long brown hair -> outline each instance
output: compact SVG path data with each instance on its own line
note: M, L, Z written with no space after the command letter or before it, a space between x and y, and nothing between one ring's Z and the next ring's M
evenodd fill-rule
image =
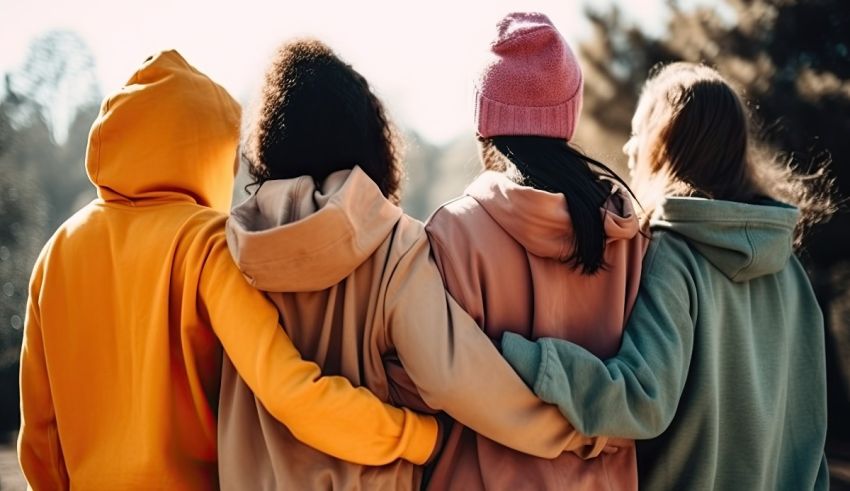
M794 205L800 209L801 215L795 235L795 245L799 245L804 231L810 226L829 217L836 210L831 195L832 182L823 167L809 175L798 172L793 162L757 143L751 136L751 118L739 95L717 71L704 65L682 62L655 68L643 89L632 124L633 134L626 150L630 157L633 175L632 183L649 217L665 196L693 196L741 202L752 202L768 198Z
M400 184L403 176L398 135L386 114L383 104L373 92L365 78L342 60L326 45L318 40L302 39L285 43L279 48L266 73L256 115L249 131L244 154L249 163L249 172L253 179L252 185L260 185L267 180L292 178L307 175L321 181L333 172L358 166L377 183L384 196L397 204L400 198Z

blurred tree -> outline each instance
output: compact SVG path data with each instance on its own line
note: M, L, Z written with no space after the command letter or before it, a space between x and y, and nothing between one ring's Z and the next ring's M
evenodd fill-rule
M406 213L420 219L426 218L433 209L434 204L431 198L431 183L437 177L435 168L440 149L425 141L414 131L408 131L403 136L403 157L405 176L402 188L402 205Z
M93 105L97 106L100 99L100 89L96 78L94 57L89 48L80 36L72 31L64 30L52 30L38 37L31 43L23 65L6 79L7 90L17 95L15 111L11 115L16 123L23 124L33 119L35 113L39 113L48 126L52 137L60 144L64 144L69 135L69 130L73 128L80 108Z
M33 172L22 171L8 165L6 158L21 142L19 132L14 132L8 115L9 104L4 100L0 105L0 402L0 442L3 432L16 428L18 420L18 398L17 381L18 363L27 295L27 287L31 269L40 248L46 236L46 211L43 201L39 199L39 188ZM35 126L33 132L37 132L42 126Z
M31 169L35 172L43 197L48 201L48 228L56 228L76 209L81 195L93 197L94 192L86 176L83 164L89 129L99 110L100 91L96 79L94 58L90 50L81 38L73 32L58 30L49 32L33 40L25 61L19 69L6 76L7 114L17 135L17 143L3 159L15 167Z
M425 141L417 133L410 131L405 136L405 156L404 160L406 177L403 188L403 207L407 213L419 219L424 220L443 203L460 195L481 169L477 154L477 145L472 135L464 135L457 137L443 146L436 146Z
M94 197L94 191L86 176L83 164L89 128L97 113L98 91L95 81L93 58L89 50L75 34L57 30L35 40L21 69L4 76L3 92L0 96L0 434L18 427L18 402L17 370L29 276L39 250L53 230L80 206L81 200Z
M715 67L742 92L757 121L762 140L773 149L786 154L805 171L828 165L837 182L839 194L846 197L850 191L850 70L850 4L843 0L727 0L687 10L670 0L668 30L661 39L647 34L638 26L628 24L617 9L586 12L594 29L594 36L580 47L586 73L584 123L577 137L591 153L614 161L622 171L625 158L617 153L630 134L630 120L641 87L650 70L656 63L680 60L705 63ZM845 208L828 223L814 229L806 242L804 256L827 319L827 359L829 376L830 438L850 439L850 403L850 318L846 317L850 274L832 274L832 270L850 271L850 215Z

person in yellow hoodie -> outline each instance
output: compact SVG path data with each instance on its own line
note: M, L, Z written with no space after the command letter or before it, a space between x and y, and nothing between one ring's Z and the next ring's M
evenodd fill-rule
M43 248L32 274L21 362L21 428L18 446L20 463L29 484L33 489L209 489L218 487L216 423L223 351L268 411L304 443L339 458L366 465L386 464L399 458L421 465L435 449L438 431L435 419L386 405L364 388L356 389L343 377L322 377L317 365L303 360L280 325L276 308L245 281L228 252L224 227L231 196L239 135L240 106L225 90L190 65L174 50L150 56L119 91L106 98L89 135L86 169L99 197L65 222Z

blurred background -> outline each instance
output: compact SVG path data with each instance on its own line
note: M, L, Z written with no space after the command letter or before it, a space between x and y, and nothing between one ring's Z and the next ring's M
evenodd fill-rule
M87 136L103 95L119 88L148 53L175 47L194 65L225 85L249 110L266 62L278 43L295 35L313 35L329 43L375 86L405 138L407 179L403 204L409 213L424 220L441 203L459 194L479 170L473 131L471 78L501 16L512 10L539 10L549 15L579 53L586 78L584 111L575 143L628 178L621 149L630 132L630 120L641 86L650 68L658 62L685 60L712 64L741 90L758 121L758 133L764 143L809 171L828 165L843 197L850 191L850 3L845 0L662 0L582 2L444 2L313 2L295 7L243 0L237 7L210 2L153 0L115 10L114 3L98 0L59 3L0 0L0 431L0 489L16 489L23 485L16 467L13 442L18 424L18 365L29 274L38 252L57 226L96 195L83 170ZM811 232L802 255L825 314L830 420L828 449L834 489L850 489L850 215L845 205L833 220ZM234 200L244 198L240 185L236 187Z

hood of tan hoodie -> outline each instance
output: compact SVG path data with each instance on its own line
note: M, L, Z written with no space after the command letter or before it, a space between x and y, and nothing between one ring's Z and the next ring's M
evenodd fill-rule
M120 90L104 100L98 117L90 131L86 162L87 175L104 201L134 206L141 206L169 201L191 201L226 213L230 206L234 176L234 166L239 137L241 110L239 104L220 86L194 68L177 51L164 51L148 58Z
M255 194L233 209L227 224L227 241L234 259L248 281L257 289L273 292L299 292L324 290L340 282L370 257L387 237L402 215L402 210L387 200L378 187L358 166L351 170L339 171L330 175L320 184L309 177L268 181L262 184Z
M529 252L536 256L564 261L572 254L574 231L565 196L536 189L516 183L500 172L484 171L464 192L475 199L500 226ZM631 201L625 194L614 187L611 196L600 211L604 217L604 226L607 242L630 239L640 232Z

